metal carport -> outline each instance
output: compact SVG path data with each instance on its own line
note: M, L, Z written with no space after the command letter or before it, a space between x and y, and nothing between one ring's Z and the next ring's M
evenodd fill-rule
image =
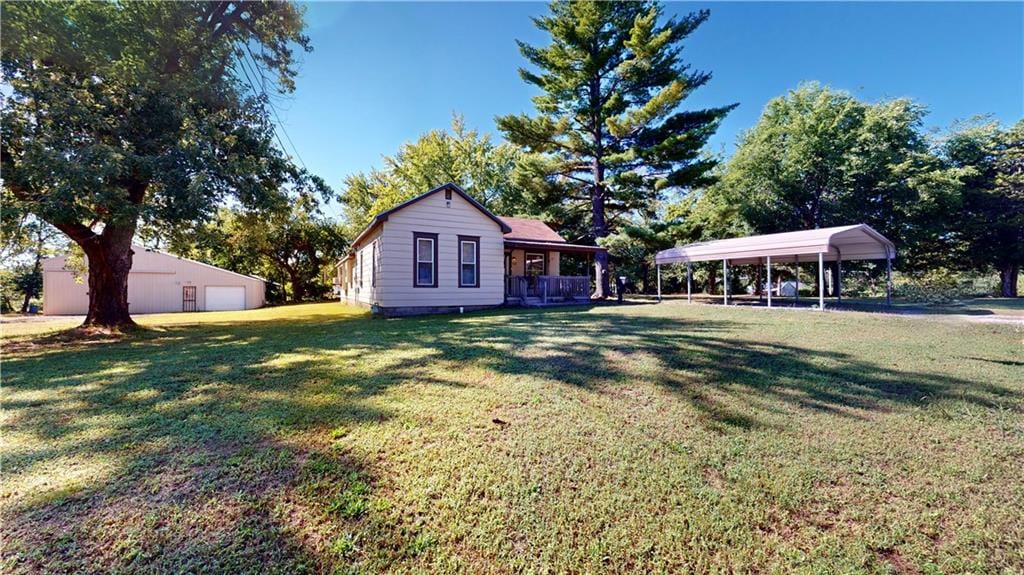
M891 305L891 262L897 253L892 242L866 224L852 225L736 238L696 243L661 251L656 254L658 297L661 301L661 265L687 263L687 299L691 301L692 262L723 260L723 302L728 305L728 269L730 262L734 265L765 264L767 268L768 307L772 307L771 290L771 263L802 263L815 256L818 263L819 309L824 309L824 262L836 261L841 285L842 260L886 260L886 302Z

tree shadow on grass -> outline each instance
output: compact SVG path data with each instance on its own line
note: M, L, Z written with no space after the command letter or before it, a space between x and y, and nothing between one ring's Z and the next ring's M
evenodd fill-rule
M722 434L778 426L777 410L817 412L849 418L952 398L988 407L1021 397L1011 389L940 374L903 372L844 353L743 339L742 324L725 319L695 320L627 315L613 308L552 309L382 320L358 317L167 327L141 332L114 343L58 347L42 342L4 359L6 428L15 438L5 450L5 547L0 567L27 572L66 569L267 572L321 571L351 560L343 535L354 530L375 530L394 546L379 552L402 556L404 546L417 537L393 516L371 510L373 486L380 480L375 462L334 447L332 432L388 420L395 415L373 400L397 384L462 387L461 369L536 380L596 394L612 393L640 382L651 382L675 395L698 414L698 423ZM92 461L102 468L76 481L60 480ZM37 478L49 476L64 487L54 490L38 485Z

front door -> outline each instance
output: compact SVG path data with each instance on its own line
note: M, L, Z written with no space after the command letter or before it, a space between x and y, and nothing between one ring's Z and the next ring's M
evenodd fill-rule
M182 312L193 312L197 311L196 286L183 286Z
M539 295L537 277L546 274L546 253L533 253L527 252L525 255L524 265L525 269L524 271L527 279L527 294L531 296L535 296Z

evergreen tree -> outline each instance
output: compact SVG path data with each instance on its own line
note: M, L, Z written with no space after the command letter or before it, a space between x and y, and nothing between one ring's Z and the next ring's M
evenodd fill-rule
M551 35L550 45L538 47L519 42L521 53L538 71L520 69L521 78L543 90L534 100L538 116L513 115L497 118L498 125L510 142L522 146L535 155L522 163L519 181L527 185L533 202L563 213L561 219L589 220L589 240L597 241L615 230L622 215L650 209L651 202L667 189L706 184L715 161L700 152L731 106L694 111L679 111L682 101L711 78L710 73L693 71L681 59L682 41L710 16L707 11L692 13L680 19L664 18L662 6L655 2L554 2L550 4L550 15L534 19L537 27ZM597 298L608 295L607 255L602 253L595 258L598 270Z

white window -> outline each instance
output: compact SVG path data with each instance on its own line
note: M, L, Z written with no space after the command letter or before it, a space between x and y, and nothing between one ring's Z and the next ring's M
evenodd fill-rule
M436 234L422 234L418 233L414 234L415 248L415 266L414 287L437 287L436 261L437 249L437 238Z
M459 250L460 268L459 283L460 287L479 287L478 258L479 238L467 238L460 235L459 242Z

